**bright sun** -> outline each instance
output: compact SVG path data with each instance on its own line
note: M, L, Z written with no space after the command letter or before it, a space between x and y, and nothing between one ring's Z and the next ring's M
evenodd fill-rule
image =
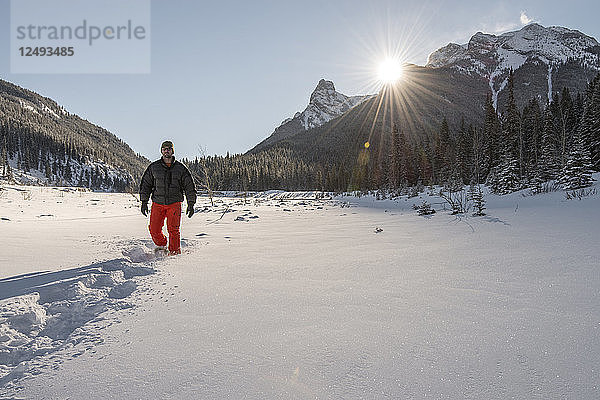
M397 82L401 78L403 70L402 65L399 60L389 58L380 63L378 70L378 79L384 84L392 84Z

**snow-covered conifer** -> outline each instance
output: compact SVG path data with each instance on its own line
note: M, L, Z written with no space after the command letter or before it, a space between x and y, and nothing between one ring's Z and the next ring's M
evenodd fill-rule
M555 143L553 140L553 134L554 128L551 114L547 107L544 117L544 128L542 133L540 155L538 161L536 174L544 181L555 179L558 174L558 167L555 154Z
M509 149L505 148L501 164L498 169L497 180L495 192L499 194L507 194L523 188L519 177L519 165L518 161Z
M468 195L473 204L473 216L485 216L484 210L486 209L485 204L485 199L479 184L475 184L470 186Z
M573 146L566 164L559 179L565 190L571 190L583 188L590 186L593 182L592 173L592 164L589 152L585 144L580 131L575 134Z

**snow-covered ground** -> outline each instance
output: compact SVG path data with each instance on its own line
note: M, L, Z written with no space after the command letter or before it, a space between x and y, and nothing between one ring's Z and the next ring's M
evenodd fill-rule
M200 198L194 218L182 218L183 255L168 258L155 253L147 232L147 220L139 213L137 200L132 195L83 192L52 188L6 186L0 193L0 228L4 238L0 261L0 398L47 399L168 399L307 399L311 398L376 399L466 398L479 399L596 399L600 397L600 192L579 200L566 200L564 191L525 197L520 193L500 197L487 195L487 217L453 216L439 208L433 216L419 217L411 207L427 198L374 201L373 197L342 197L326 200L274 192L247 199L220 197L212 208L207 198Z

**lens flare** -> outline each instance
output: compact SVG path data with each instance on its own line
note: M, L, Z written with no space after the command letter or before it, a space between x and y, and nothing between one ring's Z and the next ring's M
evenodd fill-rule
M377 94L362 104L358 112L346 113L332 123L324 134L343 123L359 123L359 131L361 139L356 145L359 149L352 147L352 154L358 149L357 164L363 166L365 158L370 157L374 167L385 164L383 160L389 156L391 136L395 129L405 134L408 140L413 135L427 134L432 128L432 121L423 120L421 110L440 97L428 69L418 66L425 64L432 49L429 32L435 15L443 10L439 3L432 0L422 0L418 2L386 2L385 8L372 2L374 7L365 14L363 24L355 25L350 32L353 46L347 54L348 58L340 58L337 66L346 70L346 82L354 87L353 94ZM353 171L352 183L358 184L364 177L366 170ZM347 24L344 15L339 13L340 22Z
M378 79L384 84L393 84L397 82L402 76L403 69L402 64L399 60L395 59L388 58L381 62L378 68Z

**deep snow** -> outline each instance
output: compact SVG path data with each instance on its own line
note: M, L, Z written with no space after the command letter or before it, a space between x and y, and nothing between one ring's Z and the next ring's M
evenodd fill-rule
M568 202L563 191L538 195L487 196L487 217L453 216L436 204L437 214L418 217L411 206L422 202L420 198L376 201L373 197L339 197L332 200L311 200L308 195L273 192L248 199L218 198L214 209L205 197L199 200L195 217L182 219L183 255L165 258L155 254L136 200L132 195L65 191L50 188L6 187L0 194L0 224L6 241L0 260L0 395L18 398L119 398L231 398L357 398L594 399L599 397L600 321L600 249L598 245L600 194Z

